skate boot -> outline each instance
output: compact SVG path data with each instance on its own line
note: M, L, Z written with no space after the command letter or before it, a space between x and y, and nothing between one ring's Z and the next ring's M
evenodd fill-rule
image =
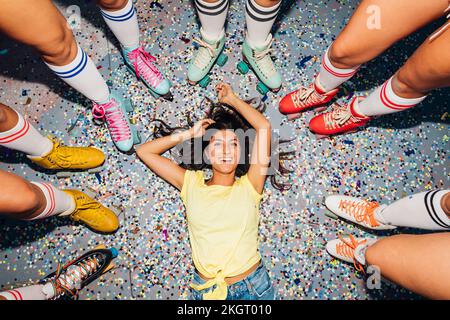
M345 133L346 132L354 132L359 127L366 125L368 121L373 118L359 115L353 110L353 105L358 98L356 97L347 105L341 105L337 103L333 104L333 110L319 115L311 119L309 126L310 130L314 133L325 136Z
M375 217L377 213L385 207L380 205L376 202L370 202L363 199L341 195L330 195L325 200L325 205L329 210L339 217L373 230L391 230L396 228L395 226L387 225L377 221Z
M97 172L97 170L90 170L99 167L105 162L105 157L102 151L94 147L80 147L64 146L56 138L50 138L53 143L53 149L48 153L40 157L27 156L31 161L46 169L57 170L63 170L67 171L72 170L87 170L90 172Z
M75 203L75 210L67 214L71 220L78 222L82 222L95 231L103 233L111 233L117 230L119 226L119 221L116 215L109 209L105 207L97 201L91 198L84 193L77 190L62 190L73 198ZM65 216L64 212L61 216Z
M243 61L239 62L237 66L238 70L243 74L246 74L250 68L252 69L259 80L257 87L257 91L263 95L267 94L269 90L276 92L281 88L282 82L281 77L277 70L276 70L270 55L272 40L272 35L270 34L263 46L254 48L248 43L247 39L244 41L242 49L243 55Z
M45 283L43 290L44 294L50 299L55 300L74 300L78 298L79 291L97 279L102 275L110 270L114 267L113 259L118 256L118 251L114 248L107 249L103 246L99 246L93 250L87 252L78 258L65 264L64 266L58 265L57 271L50 274L43 279L40 283Z
M170 91L171 84L158 69L155 64L156 58L146 52L142 46L132 50L124 48L121 50L127 67L129 71L135 74L138 79L142 80L144 84L148 87L151 93L155 98L159 98L161 96L167 100L172 101L173 97Z
M127 152L131 150L134 144L140 144L140 137L136 127L131 125L127 114L133 110L130 100L125 99L114 93L111 93L111 97L109 102L102 104L93 103L93 107L92 112L94 119L100 119L106 122L112 140L118 149L123 152Z
M302 112L308 109L320 106L325 104L332 100L336 95L339 89L337 88L328 92L325 92L319 88L315 82L308 87L309 88L301 86L298 90L292 92L287 95L280 101L279 108L280 112L284 114L293 115L289 118L294 118L299 116Z
M201 39L195 39L194 41L200 46L191 60L188 69L187 77L190 84L194 85L198 83L201 87L206 88L211 81L211 79L208 74L216 62L220 67L224 66L228 59L226 55L222 53L225 42L225 33L223 30L219 38L220 39L212 40L207 38L202 29L200 29Z
M356 238L350 234L349 237L345 237L338 236L338 239L331 240L327 243L326 248L327 251L331 256L349 263L353 263L357 271L364 272L364 268L366 264L365 253L367 248L373 244L377 241L377 239L371 238Z

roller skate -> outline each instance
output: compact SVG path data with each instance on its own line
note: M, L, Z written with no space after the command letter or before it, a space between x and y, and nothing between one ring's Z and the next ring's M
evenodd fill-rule
M132 73L146 85L150 91L151 94L156 98L162 97L167 100L172 101L174 97L170 91L171 84L158 69L155 64L156 58L145 51L143 47L141 46L133 50L125 48L122 49L122 54L128 70Z
M367 248L373 244L377 241L377 239L371 238L357 238L351 235L347 237L338 236L338 239L335 239L328 242L326 246L326 249L329 254L335 258L342 260L349 263L353 263L357 271L364 272L364 268L366 264L365 253Z
M301 87L297 90L292 92L287 95L280 101L279 108L280 112L287 115L290 120L297 118L301 115L301 113L308 109L317 107L322 106L331 101L335 97L339 90L338 88L330 91L326 92L318 87L316 81L308 87Z
M212 80L208 74L216 62L221 68L225 65L228 59L226 55L222 53L225 42L225 33L223 30L218 40L212 40L208 39L203 30L200 28L201 39L195 39L195 42L200 46L191 60L188 69L188 80L191 85L199 84L201 88L206 88Z
M75 203L75 209L67 214L64 213L60 215L63 216L68 215L70 219L76 222L82 222L95 231L103 233L111 233L115 231L119 228L119 221L115 213L84 193L77 190L62 190L73 198Z
M282 83L281 77L277 70L276 70L270 55L272 40L272 35L270 34L263 46L254 48L249 44L247 39L244 41L242 49L243 55L243 61L238 63L237 68L240 73L245 74L251 69L252 69L259 80L256 89L262 95L266 95L269 91L278 92L281 87Z
M123 152L129 152L133 147L133 145L141 143L141 139L139 133L134 125L131 125L127 114L132 111L133 107L130 100L122 98L118 94L112 93L111 94L109 102L102 104L93 103L93 107L92 112L94 119L105 121L107 125L112 140L118 149Z
M347 105L342 105L335 103L331 106L333 107L332 111L326 112L311 119L309 127L312 132L317 134L326 136L345 133L348 132L354 132L359 127L365 126L372 118L357 114L354 110L354 103L361 98L356 97Z
M75 171L87 170L88 173L96 173L102 170L101 165L105 162L105 157L102 151L94 147L75 147L62 145L60 141L53 137L49 137L53 144L53 149L45 155L39 157L27 156L31 161L43 168L53 170L62 170L55 173L59 177L70 177Z
M391 230L396 228L395 226L387 225L377 221L376 214L385 208L385 205L381 206L376 202L371 202L361 199L353 197L341 195L330 195L325 200L325 206L336 216L352 222L358 224L363 227L374 230Z
M78 299L79 291L94 281L114 267L113 259L118 256L118 251L114 248L106 249L103 245L85 253L76 259L67 263L63 266L59 265L56 271L45 277L40 283L44 284L43 290L44 294L52 300L74 300Z

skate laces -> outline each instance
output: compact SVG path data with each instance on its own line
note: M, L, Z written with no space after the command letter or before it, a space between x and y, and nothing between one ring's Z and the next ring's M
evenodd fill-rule
M346 200L340 200L339 204L339 208L355 218L358 223L364 223L373 227L376 227L380 225L376 220L374 215L375 209L379 207L378 203L374 201L370 202L363 200L364 201Z
M71 167L72 164L78 164L84 162L84 158L85 151L81 148L77 148L77 152L74 152L73 147L70 147L62 145L59 140L54 138L50 138L54 146L52 152L46 156L51 161L56 163L60 167L65 169Z
M93 117L96 119L102 119L106 120L112 138L114 142L130 139L131 137L131 131L125 116L115 99L111 99L108 103L103 104L99 104L95 103L92 110Z
M431 35L429 39L430 42L434 40L445 32L450 26L450 21L446 21L448 22L446 23ZM449 5L445 11L443 12L449 14L445 17L448 19L450 19L450 3Z
M354 255L356 247L357 248L360 244L364 244L368 241L366 240L357 241L355 237L353 235L349 234L349 238L347 239L344 238L340 235L338 235L339 240L342 241L336 244L336 251L338 255L344 256L352 259L356 270L364 273L364 266L356 260Z
M311 105L318 104L322 102L322 96L318 95L313 85L312 84L309 88L303 87L293 93L291 97L295 108L300 108L306 105Z
M348 122L353 123L361 122L363 119L358 118L353 115L350 110L350 107L346 105L341 105L338 103L334 103L332 106L333 110L324 114L324 122L326 127L334 129L342 126Z
M77 297L78 293L82 286L82 282L95 273L99 268L101 266L96 257L93 256L81 261L76 264L69 264L63 267L59 263L55 278L53 285L54 284L56 291L60 295L64 292L68 293L71 297Z
M156 58L148 53L141 47L140 47L128 53L128 57L132 63L137 78L141 77L147 81L152 87L157 87L162 80L163 80L163 76L154 64Z
M270 57L270 52L272 52L271 46L273 41L273 39L271 39L269 43L265 49L261 51L257 51L253 50L253 54L261 71L268 77L276 73L275 66L274 68L273 62Z
M194 60L194 64L198 67L202 69L204 69L210 63L211 59L213 59L215 55L215 46L210 44L203 40L198 38L194 38L195 42L200 45L196 56Z

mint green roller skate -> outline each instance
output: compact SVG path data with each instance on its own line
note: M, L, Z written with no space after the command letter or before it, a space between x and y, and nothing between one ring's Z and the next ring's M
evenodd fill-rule
M206 88L211 81L211 79L208 74L216 62L220 67L224 66L228 59L226 55L222 53L225 42L225 33L223 30L218 40L211 40L207 38L202 29L200 29L202 39L195 39L195 42L200 46L191 61L188 68L188 80L190 84L194 85L198 83L201 87Z
M269 53L271 51L270 47L272 43L272 37L271 33L263 46L252 48L247 39L244 41L242 49L243 53L243 61L238 63L237 68L242 74L246 74L251 68L259 80L257 87L257 91L263 95L267 94L269 91L278 92L281 87L282 83L281 77L274 65Z
M135 74L137 78L141 80L149 89L151 94L156 98L162 97L167 100L171 101L173 100L173 96L170 91L171 84L158 69L155 64L157 60L141 46L133 50L125 48L122 49L122 54L124 58L126 66L131 73Z
M134 144L139 144L141 141L139 134L135 126L130 123L129 117L128 113L132 111L133 107L130 100L122 97L119 93L111 93L109 102L101 104L93 103L93 107L92 112L94 119L103 120L107 125L112 140L118 149L123 152L128 152L132 149Z

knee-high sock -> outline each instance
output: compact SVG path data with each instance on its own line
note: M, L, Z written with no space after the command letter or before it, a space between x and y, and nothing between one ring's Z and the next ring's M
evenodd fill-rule
M275 5L271 7L264 7L257 4L255 0L246 0L246 16L247 34L246 39L251 47L260 47L264 45L267 41L268 36L279 12L281 1Z
M34 156L39 157L48 154L53 148L53 143L47 138L43 136L26 120L25 120L21 114L14 110L18 116L18 123L11 129L4 132L0 132L0 145L11 149L23 152L30 156Z
M402 98L395 93L392 88L392 78L391 78L381 86L380 86L366 98L358 103L355 103L354 107L354 111L358 114L365 116L376 116L399 112L413 107L423 101L427 97L425 96L419 98L411 99Z
M51 70L64 81L89 99L99 104L105 103L109 101L109 88L93 62L83 50L78 45L77 55L73 61L67 65L63 66L56 66L46 63Z
M50 283L44 284L32 285L8 290L0 292L0 296L8 300L47 300L53 298L55 294L53 287Z
M56 188L50 184L47 183L31 182L35 185L40 188L45 197L46 201L46 206L43 211L36 216L32 218L26 220L32 220L43 219L55 215L59 215L63 216L71 214L74 211L76 207L74 199L68 194Z
M218 39L222 33L224 26L229 6L229 0L219 0L214 3L210 3L200 0L194 0L198 15L200 20L203 33L209 39Z
M437 189L412 195L399 200L376 212L375 217L379 222L396 226L417 228L429 230L450 230L450 219L445 213L441 206L440 202L443 196L448 193L450 189L444 190Z
M125 7L119 10L115 11L110 11L101 9L101 13L106 23L123 47L132 50L136 49L140 45L139 36L139 29L136 11L133 5L132 0L128 0L128 1Z
M345 82L354 76L358 70L359 66L351 69L341 69L333 66L329 58L329 47L324 54L322 58L321 67L318 75L315 80L316 86L325 92L328 92L338 87Z

